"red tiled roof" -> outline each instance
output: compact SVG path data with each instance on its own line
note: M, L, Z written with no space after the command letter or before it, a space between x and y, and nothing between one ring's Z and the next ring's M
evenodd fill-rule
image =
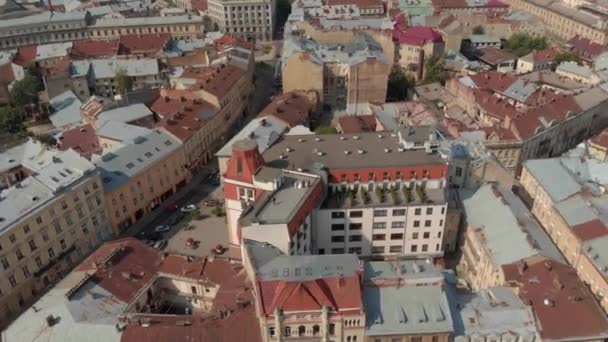
M31 63L35 60L37 53L37 46L26 46L24 47L19 47L17 51L17 55L15 57L13 61L14 63L19 65L24 66Z
M510 53L504 50L492 47L485 48L479 49L483 54L478 58L481 60L491 65L496 65L503 62L507 61L516 60L517 56Z
M221 45L231 45L235 43L236 43L237 39L230 35L226 34L221 37L215 40L214 43L214 44Z
M65 150L72 148L82 156L88 159L94 154L101 154L102 149L95 131L91 125L88 124L63 131L60 136L58 145L60 150Z
M604 148L608 148L608 127L601 132L597 135L590 139L591 143L595 145L600 146Z
M586 241L594 239L608 234L608 229L602 221L598 219L595 219L590 221L573 226L572 230L577 237L582 241Z
M479 88L491 90L502 93L518 79L515 76L494 71L488 71L469 76Z
M559 55L558 51L552 48L548 48L540 50L536 50L532 52L532 58L534 63L544 63L551 62Z
M512 118L516 116L518 112L514 106L509 104L506 100L499 98L495 96L490 92L485 90L474 90L475 100L479 107L485 111L489 115L501 120L505 120L506 115Z
M162 51L171 39L171 35L168 33L156 33L154 34L135 34L121 35L120 39L121 53L128 54L148 54L152 55L157 54Z
M231 156L228 162L225 174L225 178L244 182L250 184L253 182L253 176L260 166L266 165L263 157L259 151L256 141L249 139L244 141L238 141L233 144Z
M199 77L192 77L200 80L194 85L190 89L194 91L199 90L203 90L221 99L226 95L245 74L243 70L236 66L229 64L222 64L221 66L202 68L206 71L200 73ZM193 75L187 71L193 69L189 69L184 72L185 76L181 77L188 77Z
M196 100L183 102L178 99L171 99L167 97L160 97L151 105L151 110L164 118L156 125L162 127L183 142L187 140L199 130L207 121L210 113L216 113L216 108L211 104L202 100Z
M209 59L207 51L203 48L197 48L190 54L183 56L171 57L167 58L167 65L172 67L178 66L187 67L199 65L205 65L209 64Z
M326 278L304 281L286 281L282 280L264 281L259 281L258 284L260 301L262 305L262 309L265 315L271 316L277 308L284 311L296 311L321 310L322 306L327 306L336 311L362 311L361 294L360 284L358 276L354 276L339 278Z
M395 28L393 31L393 40L401 44L404 44L421 46L428 43L435 42L442 42L443 40L441 34L429 27L419 26L415 26L402 31L401 29Z
M578 37L580 36L576 36L567 43L571 46L572 51L586 58L593 58L600 54L608 49L607 47L597 43L593 42L586 38Z
M560 95L545 91L544 96L543 103L527 110L526 112L520 113L512 120L512 128L515 132L522 140L526 140L536 134L536 129L542 126L541 117L547 124L554 120L564 120L569 113L577 113L582 110L571 95Z
M194 9L201 11L206 11L208 8L208 4L207 0L197 0L192 3L193 10Z
M338 122L342 132L347 134L365 132L372 132L376 131L376 117L373 113L372 115L343 116L339 118Z
M111 40L75 40L72 47L71 54L72 58L92 58L109 57L117 55L119 50L119 39L113 39Z
M506 281L518 287L520 296L524 302L531 306L536 316L538 329L543 340L568 340L605 339L608 335L608 321L603 311L587 287L581 281L572 267L554 260L540 256L535 256L524 260L526 264L519 262L503 266Z
M311 112L314 110L313 105L306 95L295 92L289 92L278 96L259 113L258 117L272 116L280 120L286 124L291 128L298 125L306 124L310 119Z

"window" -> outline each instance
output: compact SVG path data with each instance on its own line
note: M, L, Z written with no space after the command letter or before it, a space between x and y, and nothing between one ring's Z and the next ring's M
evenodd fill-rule
M42 224L43 222L42 218L40 216L36 218L37 225L38 224Z
M428 250L428 246L427 244L423 244L422 247L422 252L427 252Z
M288 325L286 328L285 326L285 336L287 337L291 336L291 329Z
M445 207L442 207L441 210L441 214L444 214L445 212Z
M11 243L15 243L16 239L14 235L15 234L11 234L9 237L9 239Z
M331 213L333 219L337 219L346 217L345 216L345 213L341 211L334 211L336 212L332 212L332 215Z
M64 250L68 247L67 246L65 239L61 239L60 241L60 245L62 249L63 250Z
M28 243L31 251L33 251L37 249L37 247L35 241L35 240L31 239L33 240L29 240Z
M414 232L412 235L412 239L415 240L419 238L419 234L418 232Z
M349 213L349 217L354 218L358 218L362 217L362 211L352 211Z
M384 234L373 234L372 239L374 241L384 241L386 239L386 235Z
M439 339L438 336L432 336L432 341L430 342L438 342Z
M403 250L402 246L390 246L389 248L389 252L392 253L402 253Z
M390 236L391 240L402 240L403 238L403 234L401 233L394 233L396 234L391 234Z
M55 222L54 225L56 233L58 234L62 232L62 229L59 223L60 222Z
M73 222L70 215L67 215L66 217L66 221L68 225L72 225L73 223Z
M20 249L18 247L16 250L16 255L18 260L22 260L24 257Z
M426 209L426 214L428 215L432 215L433 211L433 209L434 208L430 207Z
M423 238L426 239L430 238L430 232L424 232L423 234Z
M362 235L350 235L349 238L349 242L358 242L362 241Z
M351 223L349 226L349 230L361 230L362 228L362 224L360 223Z
M35 262L38 268L41 268L42 266L42 262L40 257L38 256L35 257Z
M85 222L81 224L81 228L84 234L86 235L88 234L88 230L87 223Z
M403 228L405 226L405 222L401 222L403 221L399 222L392 222L391 224L391 228Z
M439 251L440 249L440 244L436 244L436 249L434 250Z
M335 324L331 323L330 325L329 323L329 334L333 336L334 334L335 336Z
M349 253L352 254L361 254L362 252L362 248L358 247L352 247L354 248L349 248Z
M411 245L411 252L417 252L417 245L413 244L415 245Z
M415 208L415 215L417 216L421 215L421 208Z
M381 254L385 253L385 247L383 246L373 246L371 250L372 254Z
M344 236L332 236L331 238L331 242L337 243L344 242L345 240Z
M48 249L49 258L54 258L55 256L55 254L53 249L52 247Z
M344 224L332 224L331 226L331 230L334 231L342 231L344 230L345 226Z
M373 229L385 229L386 227L386 222L374 222L373 225Z
M440 221L439 226L442 227L443 227L443 222L445 221L441 220Z
M430 227L431 225L431 220L425 220L424 225L424 227Z
M374 210L373 215L375 217L386 217L387 215L387 210Z
M420 227L420 222L419 220L415 220L413 223L413 227L417 228Z
M440 230L437 235L437 238L441 238L442 234L442 233Z
M8 278L11 285L11 286L15 287L17 284L16 280L14 276L15 275L10 275Z
M269 327L269 335L272 337L274 337L276 332L275 333L275 328L273 327Z
M463 171L461 167L456 167L455 174L457 177L461 177L462 175L462 171Z
M30 272L28 266L26 265L25 264L22 268L23 273L25 278L28 278L30 276Z
M344 254L344 248L332 248L331 251L332 254Z
M30 232L30 228L29 225L26 224L23 228L24 233L27 234Z
M1 263L4 270L7 270L10 266L10 265L8 261L5 257L3 257L0 259L0 263Z
M404 209L396 209L392 211L392 216L405 216L406 212L406 210Z

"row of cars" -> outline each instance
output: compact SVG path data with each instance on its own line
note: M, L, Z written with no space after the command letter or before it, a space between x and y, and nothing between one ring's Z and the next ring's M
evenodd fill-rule
M166 239L164 239L163 233L169 232L174 227L178 225L186 216L186 215L199 209L195 204L189 204L180 208L176 204L168 206L165 210L167 213L171 213L171 215L165 224L156 226L153 231L142 231L137 235L140 239L144 240L146 244L153 247L161 250L165 248L168 243Z

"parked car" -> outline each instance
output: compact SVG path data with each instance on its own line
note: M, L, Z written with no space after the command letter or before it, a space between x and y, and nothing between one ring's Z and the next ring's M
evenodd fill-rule
M187 213L192 212L198 209L196 205L192 204L189 204L181 208L181 212Z
M167 220L168 225L173 226L178 224L185 216L185 215L183 212L179 211L179 212L170 217L168 221Z
M173 212L177 210L178 208L177 204L172 204L168 206L167 206L165 210L167 212Z
M154 231L160 233L169 231L172 228L168 225L160 225L155 227Z
M161 240L157 242L156 242L153 247L160 250L164 249L167 245L168 244L167 240Z

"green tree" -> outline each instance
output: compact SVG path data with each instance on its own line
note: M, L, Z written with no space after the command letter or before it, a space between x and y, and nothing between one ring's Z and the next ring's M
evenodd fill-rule
M413 76L404 72L401 68L397 67L393 67L389 75L387 92L386 101L402 101L407 99L407 93L409 89L413 88L415 84L415 80Z
M203 16L203 24L205 32L208 32L215 31L214 29L216 25L208 15L204 15L206 16Z
M476 35L480 35L485 34L485 30L483 26L479 25L475 27L474 27L472 31L472 33Z
M20 108L29 104L38 102L38 92L41 88L41 83L39 79L35 76L27 72L23 79L15 82L13 87L10 93L10 102L13 107Z
M536 36L523 33L518 33L513 35L509 38L505 44L504 49L520 57L528 54L534 50L538 50L546 48L548 44L547 38L543 36Z
M21 110L8 107L0 107L0 132L4 134L17 134L25 132L24 116Z
M320 126L315 129L315 133L318 134L336 134L338 133L336 128L332 126Z
M115 76L115 81L116 85L117 93L123 95L131 91L132 91L133 83L133 79L129 76L127 74L125 70L124 69L118 71Z
M573 53L567 52L557 55L554 61L554 66L556 66L563 62L575 62L579 64L581 63L581 60L579 56Z
M448 77L448 75L445 69L445 61L441 58L430 58L425 61L425 66L424 83L430 83L439 82L444 84Z
M283 27L287 19L287 18L291 12L291 4L289 0L278 0L276 4L276 9L277 27L281 28L282 27Z

